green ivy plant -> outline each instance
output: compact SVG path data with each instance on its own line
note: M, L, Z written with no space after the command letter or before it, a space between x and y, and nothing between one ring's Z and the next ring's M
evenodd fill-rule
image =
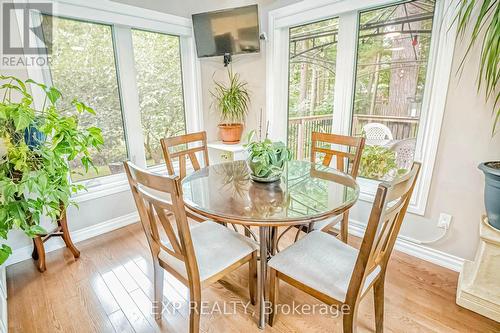
M30 80L23 81L11 76L0 76L0 91L3 95L0 105L0 237L6 240L10 229L20 229L29 237L47 233L39 224L43 215L54 221L62 214L62 210L72 204L71 195L85 188L80 184L71 184L69 162L79 158L86 171L93 166L91 155L92 149L99 149L103 144L102 132L98 127L79 128L79 114L88 113L95 114L94 110L80 101L72 100L73 110L59 110L56 105L62 94L55 88ZM28 89L42 89L46 96L41 109L35 109L34 100ZM5 263L12 250L4 243L0 248L0 264Z
M247 82L241 80L239 74L235 73L228 67L227 71L228 71L229 84L227 86L220 82L215 81L215 90L210 92L214 100L213 104L220 113L220 119L222 123L228 124L243 123L247 114L250 101L249 92L247 86Z
M396 162L396 157L395 152L387 148L380 146L373 145L375 146L365 146L362 155L360 163L360 176L365 178L374 179L382 179L387 176L390 172L402 173L407 170L402 169L398 169Z
M255 129L247 134L247 142L244 146L247 150L249 154L248 160L248 164L253 175L260 178L273 178L282 174L283 168L285 162L291 160L292 156L292 153L283 142L272 142L270 139L266 138L262 141L254 140L255 134Z

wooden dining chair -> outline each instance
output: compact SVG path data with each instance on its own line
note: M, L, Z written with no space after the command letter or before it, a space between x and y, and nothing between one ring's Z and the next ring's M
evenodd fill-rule
M361 299L373 285L374 295L376 328L377 332L383 332L384 292L384 284L387 265L408 206L420 169L420 164L415 162L410 172L391 183L381 183L378 187L372 209L366 229L359 251L325 232L313 231L292 245L271 258L269 262L270 272L270 290L269 294L271 313L269 317L269 325L273 325L276 319L276 313L278 298L279 280L282 280L331 306L336 305L345 310L347 305L348 311L343 312L343 323L344 333L349 333L355 331L357 308Z
M201 168L200 164L195 153L202 152L205 167L209 165L209 161L207 145L206 132L202 130L202 132L191 133L174 137L167 138L163 138L160 140L164 157L169 175L175 175L173 161L175 158L179 158L179 175L181 180L185 177L187 172L186 160L188 157L195 172ZM190 147L194 143L200 144L198 146Z
M324 166L333 167L340 171L344 172L356 178L358 174L362 153L364 148L365 138L361 137L356 137L325 133L313 132L311 137L312 141L311 156L311 162L314 163L318 162L318 155L323 155L321 162ZM326 231L340 222L340 236L341 240L347 243L348 237L348 227L349 211L346 212L340 216L335 217L322 221L316 222L306 226L306 232L310 232L314 230L319 230Z
M152 254L154 271L154 292L153 311L156 319L161 319L162 312L164 269L189 288L189 332L199 332L201 301L201 289L217 281L230 272L247 263L249 264L249 289L251 302L255 305L257 284L257 252L258 246L255 242L240 234L211 221L199 223L190 228L187 219L179 176L164 176L152 173L141 169L129 162L124 162L125 169L146 237ZM170 195L170 200L166 200L162 194ZM172 222L168 215L168 212L173 212Z

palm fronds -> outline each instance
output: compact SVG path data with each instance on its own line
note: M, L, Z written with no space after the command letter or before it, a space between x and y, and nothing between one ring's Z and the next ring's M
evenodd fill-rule
M457 33L462 39L468 27L471 23L473 27L468 47L460 65L461 69L473 46L481 39L481 49L479 73L478 81L477 85L478 91L484 87L486 95L486 99L494 98L494 102L492 114L494 118L492 136L496 133L497 126L500 122L500 90L498 86L500 78L500 0L460 0L458 4L458 11L455 19L458 23L458 28Z

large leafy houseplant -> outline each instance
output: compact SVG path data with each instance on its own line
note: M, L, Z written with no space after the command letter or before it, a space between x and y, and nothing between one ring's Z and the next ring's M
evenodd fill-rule
M467 50L459 67L463 66L473 47L477 42L481 43L480 63L477 84L478 91L484 89L487 100L493 99L493 117L492 136L497 132L497 127L500 122L500 90L499 86L500 80L500 0L461 0L457 2L458 9L456 20L458 25L457 34L463 39L466 35L467 30L472 26L472 30ZM500 230L500 161L490 161L479 164L479 168L484 172L486 181L484 199L489 223L496 228Z
M279 179L282 173L285 162L290 160L293 155L283 142L273 142L268 138L266 138L262 141L255 140L255 131L251 131L248 135L247 142L244 146L247 150L249 154L248 161L248 165L251 171L251 176L253 180L265 182L275 181Z
M221 133L222 141L226 143L239 143L243 129L243 124L247 115L250 102L249 92L247 86L247 82L241 80L239 74L233 73L232 69L227 67L229 83L227 85L221 82L215 81L215 88L211 93L214 100L213 104L220 114L220 121L219 128Z
M85 112L96 114L93 109L76 100L72 101L73 111L57 109L56 103L61 97L61 93L55 88L29 80L23 81L11 76L0 76L2 99L0 103L0 237L6 240L10 229L20 229L31 238L47 232L39 225L43 216L55 221L71 203L71 195L85 187L71 182L69 163L76 159L80 160L86 171L92 166L91 150L101 148L103 141L100 129L95 127L79 128L78 115ZM45 94L45 99L41 108L37 109L28 88L42 90ZM0 265L11 255L11 249L4 243L0 248Z
M492 133L495 134L496 127L500 121L500 91L499 87L500 79L500 0L460 0L457 5L458 11L455 19L458 23L457 33L459 37L464 38L468 28L472 25L472 31L467 50L461 62L460 67L464 65L467 58L474 45L480 40L481 46L480 63L477 84L478 91L484 87L487 100L494 99L493 112L494 119Z

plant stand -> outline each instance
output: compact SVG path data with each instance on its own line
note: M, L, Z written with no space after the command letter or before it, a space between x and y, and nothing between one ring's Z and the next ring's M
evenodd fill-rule
M459 277L456 300L457 304L494 320L500 322L500 290L499 286L500 260L500 231L495 229L489 225L487 217L483 216L481 220L480 229L480 243L474 261L465 261L464 265Z
M47 234L38 236L33 239L34 247L32 257L36 262L37 267L40 272L44 272L46 269L45 251L44 244L46 241L55 236L60 237L64 240L66 246L72 253L75 259L79 258L80 252L75 246L72 241L67 225L67 219L65 210L64 210L57 222L58 226L55 230Z

